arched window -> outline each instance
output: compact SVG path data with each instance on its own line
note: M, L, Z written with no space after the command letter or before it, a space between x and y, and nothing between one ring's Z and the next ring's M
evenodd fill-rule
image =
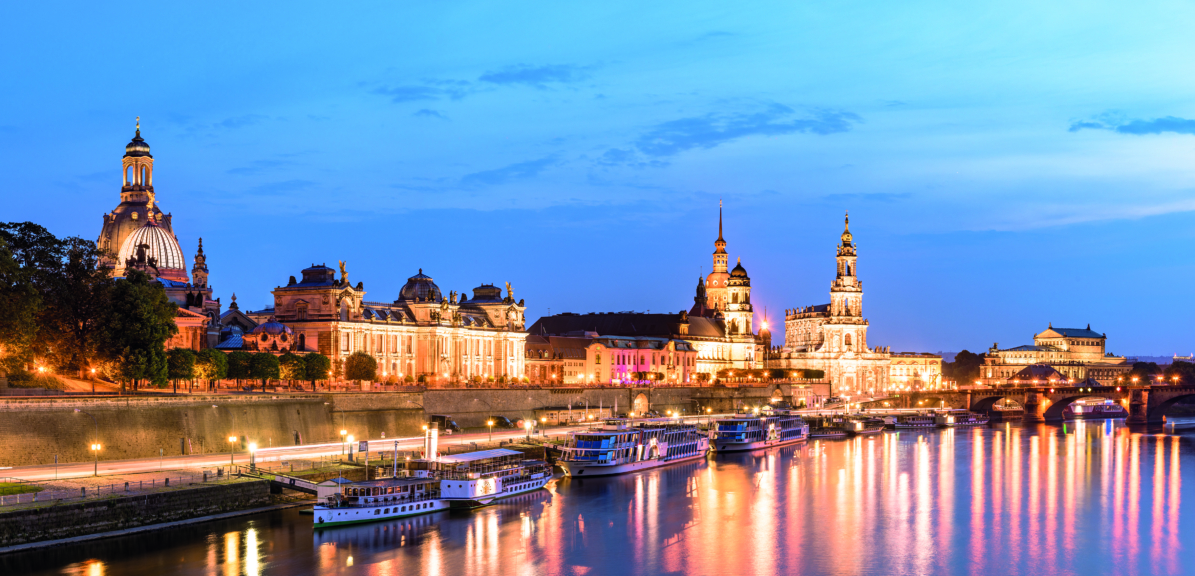
M298 337L298 349L301 351L306 349L305 344L305 333L300 333Z

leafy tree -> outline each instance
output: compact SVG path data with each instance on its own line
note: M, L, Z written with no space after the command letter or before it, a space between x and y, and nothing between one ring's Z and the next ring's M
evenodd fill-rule
M306 363L303 357L289 352L278 358L280 369L280 378L287 380L289 386L294 379L301 381L306 379Z
M1195 384L1195 364L1183 361L1174 361L1165 371L1164 376L1167 382L1174 384L1185 385Z
M216 349L209 348L201 351L197 354L195 365L195 377L207 381L209 391L213 389L213 383L227 376L228 368L228 359L224 353Z
M954 380L961 385L970 384L979 379L980 373L980 368L983 364L983 359L981 355L970 352L964 349L956 354L953 362L944 362L942 370L945 376Z
M327 356L317 353L309 353L303 357L305 368L305 378L312 383L312 390L315 391L315 384L317 380L328 380L332 365L331 361Z
M373 357L363 352L358 351L350 355L345 362L345 378L354 381L363 381L367 380L372 382L375 379L377 371L377 362Z
M103 321L105 328L100 350L115 363L115 376L124 384L131 382L136 390L142 380L147 380L157 385L165 385L168 375L167 361L164 347L166 340L178 332L174 320L178 307L167 299L163 286L159 283L151 281L147 275L137 270L129 270L125 279L116 283L112 290L112 297Z
M251 368L253 355L248 352L238 350L230 353L227 358L227 377L235 380L239 388L241 379L253 378Z
M52 361L62 368L75 370L81 377L95 364L105 361L100 352L104 329L103 325L116 281L111 277L109 269L98 266L102 253L92 241L73 237L62 240L63 258L58 269L52 274L47 274L44 297L46 306L39 319L42 346L50 353Z
M32 355L32 346L37 333L37 318L42 306L42 299L27 270L23 269L8 247L6 239L0 234L0 372L11 374L23 372Z
M194 377L195 371L196 355L192 350L185 348L173 348L167 351L168 378L174 382L174 392L177 393L177 381L184 379L189 380Z
M1156 377L1164 373L1155 362L1135 362L1131 370L1121 376L1126 384L1131 384L1133 376L1138 378L1137 385L1144 385L1156 383Z
M252 377L261 380L263 391L270 379L279 379L280 375L280 365L279 358L273 354L268 352L260 352L252 355L250 370Z

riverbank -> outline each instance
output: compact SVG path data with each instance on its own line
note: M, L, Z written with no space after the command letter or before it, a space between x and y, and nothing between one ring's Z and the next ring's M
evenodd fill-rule
M217 484L194 484L161 489L150 493L114 496L75 502L51 501L15 506L0 512L0 553L13 547L40 542L108 534L141 527L148 527L230 513L239 513L276 504L271 498L269 482L252 479L230 479Z

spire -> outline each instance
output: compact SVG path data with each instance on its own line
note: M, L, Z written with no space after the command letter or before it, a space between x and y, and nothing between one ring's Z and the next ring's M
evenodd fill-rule
M136 119L136 137L140 137L140 127L139 116L137 116Z
M723 241L723 231L722 212L723 206L721 198L719 201L719 230L718 241Z

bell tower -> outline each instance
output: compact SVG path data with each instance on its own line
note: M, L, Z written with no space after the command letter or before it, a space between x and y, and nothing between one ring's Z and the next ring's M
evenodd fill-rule
M862 318L862 288L857 276L857 252L856 247L853 243L853 237L849 229L849 212L846 217L841 242L837 249L836 261L837 265L837 273L831 289L831 316L855 317Z
M727 287L730 276L728 272L728 254L725 249L726 242L723 237L722 214L722 203L720 199L719 206L718 236L715 242L715 250L713 254L713 271L706 278L706 308L718 311L724 311L728 302L728 292Z
M123 177L123 182L121 198L122 202L144 202L152 206L154 193L153 182L153 160L149 146L140 135L139 117L137 117L136 130L134 138L126 147L126 153L122 159Z
M207 287L208 269L206 265L206 258L203 251L202 238L199 238L198 246L198 250L194 258L194 263L192 269L192 277L193 285L197 287Z

